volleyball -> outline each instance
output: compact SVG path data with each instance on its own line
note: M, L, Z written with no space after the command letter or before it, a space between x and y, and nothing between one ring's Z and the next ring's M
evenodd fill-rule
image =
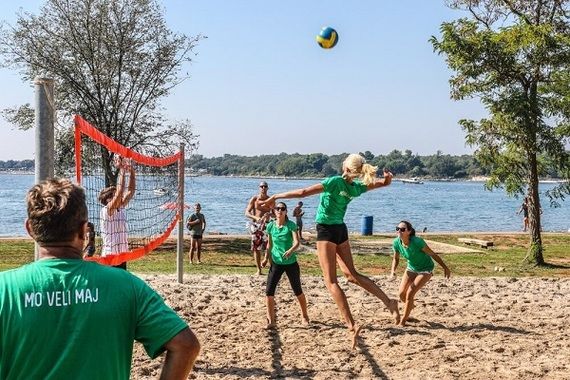
M338 40L338 35L335 29L328 27L323 27L320 32L316 37L316 40L320 47L324 49L331 49L337 44Z

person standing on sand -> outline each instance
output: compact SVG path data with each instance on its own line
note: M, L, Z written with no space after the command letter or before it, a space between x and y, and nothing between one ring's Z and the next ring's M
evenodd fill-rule
M251 198L248 203L245 210L245 216L251 220L250 226L251 240L251 250L256 264L257 270L256 274L261 276L261 251L265 251L267 247L267 238L265 234L265 227L273 213L271 208L262 204L269 198L268 193L268 183L262 180L259 185L259 193Z
M201 262L201 251L203 236L206 226L206 220L204 214L201 213L201 207L200 203L196 203L194 207L195 207L195 212L187 220L187 227L191 232L191 245L189 255L189 260L192 265L194 257L194 252L198 253L197 254L197 263L200 264Z
M284 272L286 273L293 291L298 300L301 311L302 321L305 325L309 324L309 320L307 310L307 301L302 289L300 277L300 269L297 260L297 255L295 251L299 246L299 242L296 224L288 219L287 214L287 207L285 203L279 202L274 209L276 214L276 219L272 221L267 225L268 243L264 258L262 262L263 268L270 262L270 268L268 274L266 289L267 321L267 328L274 327L276 322L275 303L274 295L278 284Z
M303 206L303 202L299 201L297 205L294 209L293 211L293 215L296 219L296 223L298 231L297 232L299 239L299 241L303 242L304 240L302 236L302 232L303 222L302 218L305 212L302 208Z
M277 199L298 198L321 194L316 217L317 243L317 253L326 286L337 306L352 336L352 347L355 348L361 327L354 322L345 294L339 285L336 273L337 262L345 277L351 282L358 285L381 300L394 316L395 322L399 323L398 301L390 298L369 278L356 271L354 265L348 235L348 231L344 219L348 204L355 198L368 191L390 185L393 174L385 169L383 178L376 178L377 167L367 164L364 158L358 154L350 154L344 161L342 167L342 176L332 176L317 184L308 187L281 193L272 196L263 203L267 206L273 206Z
M87 236L88 212L84 190L67 179L50 179L36 184L28 191L26 199L27 209L26 230L38 245L38 260L18 268L0 273L0 361L0 379L37 379L128 380L130 376L134 341L141 342L147 354L153 359L165 352L160 379L187 379L200 350L199 341L185 321L181 319L147 283L127 271L83 260L83 250Z
M391 277L395 278L395 273L401 254L407 261L407 267L402 278L399 290L399 296L401 301L405 304L404 309L404 314L400 321L399 325L404 327L414 306L414 300L415 296L420 289L426 285L433 275L434 265L434 260L443 268L445 278L450 278L450 270L443 261L436 253L432 251L423 239L415 235L415 230L409 221L401 221L396 228L397 236L393 242L393 247L394 255L392 260L391 273Z

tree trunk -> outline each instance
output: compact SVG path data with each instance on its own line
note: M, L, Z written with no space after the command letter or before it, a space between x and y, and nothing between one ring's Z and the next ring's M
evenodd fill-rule
M537 163L536 154L531 154L529 162L529 178L528 197L529 201L528 205L529 221L530 246L527 254L525 258L528 262L537 265L544 265L542 240L541 237L541 221L539 189L539 182L537 168Z

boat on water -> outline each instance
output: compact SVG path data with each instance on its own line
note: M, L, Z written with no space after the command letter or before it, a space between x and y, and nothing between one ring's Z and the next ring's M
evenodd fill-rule
M158 189L154 189L153 192L156 196L162 196L167 194L168 193L168 189L164 188L156 188Z
M408 179L401 179L401 182L411 184L424 184L424 182L417 178L410 178Z

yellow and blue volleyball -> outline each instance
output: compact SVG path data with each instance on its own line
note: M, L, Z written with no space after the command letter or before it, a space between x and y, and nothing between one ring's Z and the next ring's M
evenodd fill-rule
M320 32L316 37L317 42L321 48L328 49L333 48L337 44L338 40L338 35L335 29L328 27L323 27Z

